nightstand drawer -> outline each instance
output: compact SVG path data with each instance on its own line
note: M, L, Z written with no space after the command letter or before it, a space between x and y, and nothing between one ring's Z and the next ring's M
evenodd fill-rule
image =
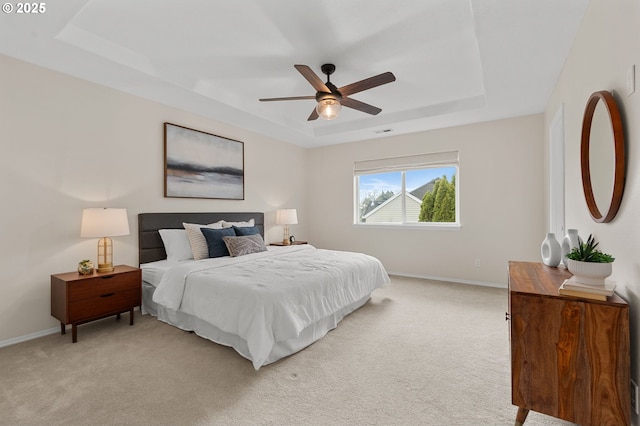
M140 305L141 301L141 295L140 288L134 288L115 290L93 295L87 298L69 303L69 321L73 323L96 317L100 317L110 313L118 313Z
M69 283L69 301L72 306L74 302L81 301L89 299L94 300L98 300L108 298L107 294L114 293L119 293L125 290L132 289L140 289L140 280L138 272L129 273L113 274L95 277Z

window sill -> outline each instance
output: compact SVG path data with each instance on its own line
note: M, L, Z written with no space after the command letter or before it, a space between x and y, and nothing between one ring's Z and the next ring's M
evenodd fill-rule
M454 224L435 224L431 223L427 224L407 223L373 223L371 224L353 224L353 228L370 229L387 229L410 230L420 230L443 231L461 231L462 225L458 223Z

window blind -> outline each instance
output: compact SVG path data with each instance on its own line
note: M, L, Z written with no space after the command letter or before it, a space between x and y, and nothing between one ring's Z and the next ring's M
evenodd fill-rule
M457 165L459 161L459 155L458 151L448 151L444 152L432 153L389 158L377 159L358 161L354 163L354 174L359 175L406 170L421 169L428 167L451 165Z

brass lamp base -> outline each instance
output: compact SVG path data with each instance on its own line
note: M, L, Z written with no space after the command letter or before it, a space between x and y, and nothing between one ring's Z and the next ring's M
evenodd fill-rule
M112 263L108 263L106 264L98 264L97 272L101 273L106 272L110 272L114 271L114 267Z
M288 226L286 223L284 226L283 242L282 240L283 245L290 245L289 230Z
M111 272L114 270L113 263L113 256L112 241L109 237L104 237L99 240L98 245L98 265L97 272Z

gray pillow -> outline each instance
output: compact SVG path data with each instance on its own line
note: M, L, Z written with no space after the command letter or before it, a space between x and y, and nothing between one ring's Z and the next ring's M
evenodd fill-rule
M230 256L235 257L253 253L262 252L267 250L262 237L259 233L252 235L231 237L233 236L225 236L222 238L229 252Z

